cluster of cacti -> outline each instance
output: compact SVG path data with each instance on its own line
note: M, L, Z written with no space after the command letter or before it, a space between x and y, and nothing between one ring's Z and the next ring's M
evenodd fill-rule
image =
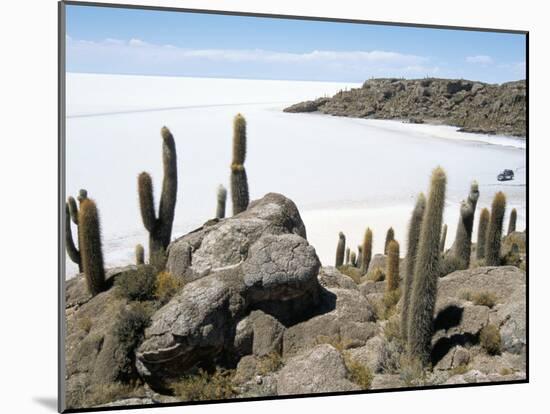
M424 194L420 193L417 199L409 224L408 231L407 244L406 263L404 279L403 294L401 313L401 336L405 343L408 341L408 324L410 297L412 290L415 262L422 223L423 218L426 205L426 200Z
M138 190L141 214L143 223L149 234L149 260L150 264L163 264L165 251L170 242L176 202L178 181L177 176L177 161L176 148L173 136L168 128L164 127L160 130L163 142L163 170L164 174L160 202L158 212L158 218L155 212L152 178L147 172L142 172L138 178Z
M445 224L442 231L440 243L440 251L443 252L444 252L446 240L447 232L448 228L447 224Z
M79 238L80 254L83 272L84 272L89 292L94 296L106 289L105 276L101 240L101 234L99 216L95 202L90 199L86 199L81 202L78 216L79 230Z
M508 235L516 231L517 211L515 208L513 208L510 215L509 220L508 230L507 233Z
M471 239L474 219L475 211L479 197L479 190L478 183L474 181L471 185L470 192L467 199L462 201L455 240L450 252L454 257L455 261L457 264L457 270L467 269L470 263L471 249Z
M73 262L77 264L80 272L82 272L81 254L75 244L72 236L71 221L77 226L77 239L78 241L80 231L78 218L79 212L75 199L73 197L69 197L66 203L65 220L65 234L66 248L68 255ZM80 189L78 199L80 205L87 197L87 191L84 189Z
M488 225L489 225L490 215L488 208L483 208L481 211L479 220L476 250L476 259L480 260L485 258L485 247Z
M346 245L345 247L346 241L345 236L343 232L339 232L339 238L336 251L335 267L339 267L343 265Z
M431 344L434 312L437 292L437 284L440 273L440 236L442 228L443 213L445 201L446 183L446 175L442 168L438 167L432 172L430 190L424 216L422 220L420 235L414 268L412 287L409 306L407 341L407 348L410 356L422 362L425 367L430 362Z
M485 245L485 264L488 266L498 266L500 263L500 252L502 233L502 229L506 205L506 197L502 192L498 192L493 199L489 223Z
M384 254L387 255L388 253L388 248L389 244L393 239L394 241L394 231L393 227L390 227L387 232L384 246Z
M216 218L225 218L226 204L227 191L225 187L223 185L219 185L217 192L217 199Z
M390 292L393 291L399 287L399 256L400 252L399 243L395 240L391 240L388 244L388 254L386 272L386 291Z
M231 191L233 207L233 215L238 214L247 209L249 202L249 195L246 171L244 165L246 154L246 120L241 114L237 114L234 119L233 132L233 157L231 167Z
M367 228L364 235L362 249L363 251L362 260L360 263L361 272L364 274L367 273L370 262L372 258L372 249L373 235L371 229Z

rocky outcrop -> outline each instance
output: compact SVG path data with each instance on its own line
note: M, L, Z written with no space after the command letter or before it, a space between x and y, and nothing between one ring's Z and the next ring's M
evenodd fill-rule
M309 112L318 111L322 113L340 116L381 119L395 119L415 123L441 123L458 126L462 131L510 135L526 137L526 81L509 82L499 85L463 80L429 78L425 79L410 80L391 78L369 79L359 88L339 92L330 99L325 98L299 103L286 108L284 112Z
M269 194L262 199L252 203L246 211L234 217L210 224L176 241L169 246L168 267L172 273L185 278L188 282L179 294L153 315L151 325L145 332L145 338L137 352L137 366L141 375L154 389L166 391L170 381L178 378L198 362L214 361L219 357L247 352L246 328L238 323L255 309L274 315L278 319L265 315L250 322L254 335L252 345L254 353L261 355L280 348L283 328L279 321L290 322L307 308L312 308L318 303L320 286L317 279L320 263L314 250L305 239L305 229L294 203L280 195ZM191 245L191 260L180 260L188 253Z

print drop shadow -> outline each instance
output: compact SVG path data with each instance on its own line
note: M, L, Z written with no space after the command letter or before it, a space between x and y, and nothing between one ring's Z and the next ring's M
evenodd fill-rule
M459 333L447 336L441 338L432 346L431 359L432 366L434 366L454 347L459 346L467 346L474 345L479 342L478 336L468 333ZM464 309L456 305L450 305L438 312L433 324L433 331L434 333L440 330L446 331L459 325L462 321Z

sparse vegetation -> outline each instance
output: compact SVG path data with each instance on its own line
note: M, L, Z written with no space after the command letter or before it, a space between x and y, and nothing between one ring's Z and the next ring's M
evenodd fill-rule
M384 281L386 277L385 273L383 269L379 267L377 267L367 274L367 279L376 282Z
M278 352L272 352L259 358L257 366L258 373L264 376L270 373L275 372L280 368L281 368L283 364L283 360L281 356Z
M350 265L343 265L337 268L340 272L341 273L349 277L354 280L354 282L358 284L361 283L361 278L362 274L361 270L357 268Z
M343 357L347 370L348 368L350 382L351 381L360 386L361 389L366 390L370 388L372 381L374 376L368 367L358 362L345 353L344 353Z
M184 401L202 401L228 399L234 398L237 394L234 388L233 381L234 371L217 369L214 373L210 374L200 368L196 374L186 376L176 383L172 384L172 389L176 397Z
M161 304L167 303L174 295L180 291L184 284L182 279L174 276L168 272L164 271L157 274L154 287L154 297L159 300Z
M155 289L156 271L154 267L150 265L143 265L134 270L125 272L116 278L115 285L117 289L117 294L121 297L127 298L129 300L146 301L154 299L155 295Z
M480 335L480 343L483 349L490 355L495 355L500 354L501 350L501 338L499 330L494 324L488 324L481 330Z

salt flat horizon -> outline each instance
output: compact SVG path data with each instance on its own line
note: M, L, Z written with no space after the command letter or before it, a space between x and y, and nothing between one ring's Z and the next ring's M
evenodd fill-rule
M231 150L232 118L238 111L246 117L248 125L248 152L246 166L252 200L271 192L280 192L296 202L306 226L309 242L315 247L323 265L332 265L339 231L344 231L351 247L359 245L367 226L374 230L374 253L380 253L387 228L393 226L404 253L407 223L417 194L427 190L430 171L440 164L448 173L448 188L444 220L448 225L447 248L454 238L460 200L466 197L471 181L478 180L481 194L477 212L483 207L489 207L495 191L504 190L508 199L507 216L513 206L518 210L518 229L524 229L526 212L526 165L525 140L510 137L460 133L453 126L407 124L396 121L366 120L315 114L293 114L281 112L288 104L333 94L344 88L361 85L331 82L287 81L82 74L68 73L67 79L66 196L73 195L85 187L100 209L105 260L108 267L134 263L134 247L137 242L147 246L148 235L141 222L137 193L137 175L142 171L150 171L157 190L162 180L160 128L165 125L171 129L177 146L179 187L173 238L186 234L214 216L216 189L220 183L228 187ZM506 167L516 170L516 180L506 183L496 182L496 175ZM74 275L78 268L67 259L67 277Z

